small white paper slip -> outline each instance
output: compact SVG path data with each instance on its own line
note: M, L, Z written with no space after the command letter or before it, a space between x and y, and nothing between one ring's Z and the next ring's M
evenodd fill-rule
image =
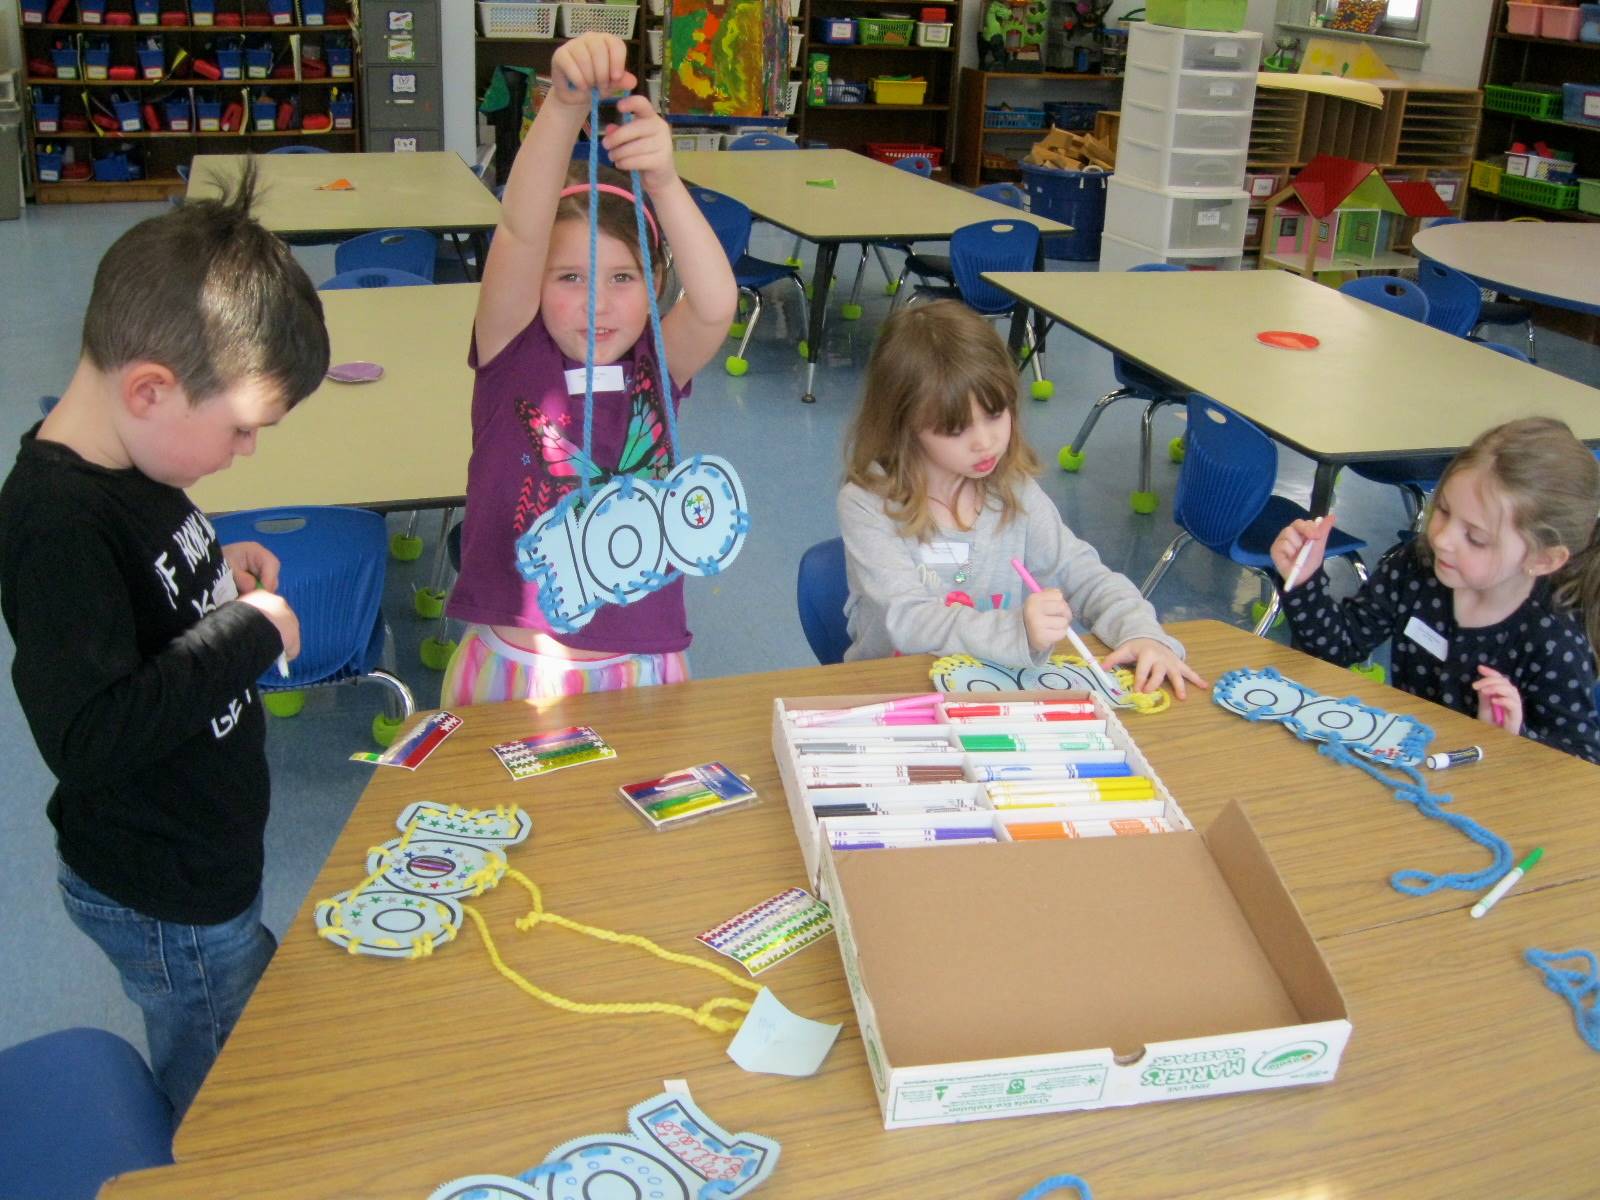
M1404 629L1404 635L1439 660L1444 661L1448 656L1448 643L1444 636L1413 615L1408 621Z
M967 562L970 555L970 543L960 541L936 540L919 545L919 554L922 562L932 565L959 565Z
M626 385L623 369L619 363L594 367L594 392L599 393L623 391ZM569 395L583 395L585 391L585 369L581 367L565 370L565 376Z
M834 1043L842 1026L812 1021L798 1016L785 1008L770 989L763 988L727 1050L728 1056L744 1070L755 1073L768 1073L800 1077L815 1074Z
M692 1099L692 1095L686 1080L682 1079L663 1079L663 1091L669 1093Z

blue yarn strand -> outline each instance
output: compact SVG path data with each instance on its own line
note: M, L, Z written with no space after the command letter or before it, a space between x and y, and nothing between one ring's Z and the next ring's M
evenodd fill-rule
M1018 1199L1021 1200L1038 1200L1052 1192L1070 1187L1077 1189L1081 1196L1081 1200L1092 1200L1092 1194L1088 1184L1078 1176L1066 1174L1049 1177L1031 1188Z
M592 462L592 431L594 396L595 336L594 328L597 308L598 234L599 191L598 186L599 88L591 89L590 120L590 140L587 165L588 187L588 270L587 274L585 379L583 433L583 452ZM592 481L586 472L580 472L580 488L586 502L592 491Z
M1545 985L1553 992L1565 999L1572 1007L1578 1032L1591 1049L1600 1052L1600 971L1595 954L1587 950L1577 949L1561 952L1553 952L1532 948L1525 952L1526 961L1541 971ZM1570 959L1585 964L1585 971L1561 964Z

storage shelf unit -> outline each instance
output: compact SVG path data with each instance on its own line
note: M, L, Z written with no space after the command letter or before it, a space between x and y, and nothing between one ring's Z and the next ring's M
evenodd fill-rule
M1375 163L1389 179L1431 180L1445 202L1460 215L1466 203L1467 182L1483 113L1480 89L1433 83L1411 85L1394 81L1376 81L1385 98L1381 109L1336 97L1262 85L1257 89L1247 162L1250 176L1275 175L1278 183L1260 195L1252 191L1251 221L1245 247L1248 252L1258 248L1267 200L1293 173L1319 154Z
M915 5L895 4L886 0L802 0L799 29L805 38L796 69L802 88L795 116L797 133L803 145L824 143L833 148L861 150L869 143L919 144L941 149L940 175L947 174L954 147L955 122L951 119L956 98L959 49L964 35L960 0L921 0ZM816 25L818 19L874 17L892 12L917 14L921 7L943 7L950 27L948 45L918 46L836 45L818 39ZM813 52L829 55L831 79L867 84L877 76L914 76L928 80L923 103L915 105L868 104L809 105L806 93L807 68Z
M1486 43L1481 80L1484 85L1591 83L1600 78L1600 43L1563 40L1506 33L1506 0L1495 0L1490 28L1494 31ZM1486 105L1474 159L1484 163L1503 164L1505 152L1513 142L1548 142L1553 148L1573 152L1578 178L1600 179L1600 124L1585 124L1554 117L1535 117L1496 111ZM1519 216L1541 216L1550 219L1596 220L1600 217L1574 208L1558 209L1485 190L1479 184L1499 177L1498 171L1478 171L1478 182L1471 189L1468 213L1473 219L1504 220Z
M41 203L159 200L182 192L186 184L178 172L197 153L235 153L301 141L344 152L361 149L359 34L351 4L329 2L325 24L259 23L268 14L267 0L226 0L216 7L252 23L237 25L106 24L80 21L78 0L72 0L58 23L29 21L27 9L17 6L24 63L52 62L52 50L101 43L108 45L113 66L137 66L137 51L151 36L161 39L163 71L172 71L180 52L190 61L207 55L219 37L269 43L274 66L292 62L292 39L299 40L303 60L308 50L348 45L349 59L340 78L237 78L210 80L195 75L185 62L178 78L144 79L85 78L86 63L78 63L76 79L42 74L25 67L24 159L34 201ZM335 88L349 105L349 127L317 131L255 129L246 103L241 128L233 132L202 131L191 105L188 131L61 129L61 118L87 118L94 112L108 113L111 92L124 93L138 101L143 126L143 104L152 103L165 123L167 98L226 104L262 95L297 103L300 114L328 112ZM141 161L141 179L40 180L40 146L70 146L77 162L91 162L96 145L110 151L120 142L134 147ZM55 129L42 129L34 98L36 92L59 104ZM183 12L187 21L194 19L180 0L164 0L161 12Z
M1123 76L1045 72L992 72L963 67L960 73L960 92L954 180L971 187L990 180L1016 181L1020 173L1014 166L999 166L998 158L1021 160L1031 143L1043 137L1047 128L992 127L984 124L986 108L1014 98L1032 106L1046 100L1081 100L1105 103L1108 109L1117 108Z

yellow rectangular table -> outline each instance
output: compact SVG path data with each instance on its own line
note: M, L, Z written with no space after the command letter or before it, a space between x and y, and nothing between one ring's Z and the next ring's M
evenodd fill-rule
M1571 1200L1600 1179L1600 1147L1589 1116L1594 1064L1565 1007L1519 959L1524 948L1593 945L1600 876L1600 827L1573 805L1600 785L1600 769L1212 621L1173 626L1208 679L1232 668L1270 666L1319 691L1415 714L1437 730L1436 748L1482 742L1486 761L1438 778L1466 811L1522 849L1541 843L1546 861L1484 921L1468 919L1469 895L1402 896L1386 880L1399 867L1476 871L1484 852L1278 728L1242 721L1199 694L1159 715L1125 717L1135 739L1198 827L1235 799L1242 801L1343 988L1355 1029L1338 1078L1327 1086L884 1133L836 951L823 942L760 977L796 1013L846 1026L818 1076L798 1080L744 1073L724 1056L726 1040L676 1017L582 1017L535 1002L494 971L473 928L417 963L347 956L313 935L310 905L361 880L368 848L392 837L403 805L423 798L482 808L514 801L530 812L534 834L508 858L541 886L547 911L689 951L694 934L804 878L769 745L772 697L925 689L929 658L909 657L578 697L547 705L500 705L462 710L465 723L416 773L379 769L176 1140L178 1165L109 1184L105 1197L423 1197L443 1181L473 1172L520 1173L569 1136L619 1128L627 1108L681 1077L713 1120L781 1142L778 1172L757 1195L784 1198L975 1197L1011 1200L1048 1175L1072 1171L1119 1200L1511 1196ZM512 931L529 898L509 880L478 901L506 960L542 988L582 1000L664 1000L692 1006L734 990L708 974L553 927ZM667 834L646 832L615 796L617 784L716 757L751 775L764 803ZM618 759L515 784L486 748L498 740L571 723L593 724L619 751Z
M383 378L361 385L325 382L275 426L259 434L256 453L193 485L188 494L204 512L218 513L288 504L340 504L384 510L456 505L464 497L471 444L470 406L474 377L466 361L479 288L478 284L442 284L430 286L342 290L321 293L333 364L364 359L384 366Z
M675 156L679 173L687 182L737 198L757 217L817 244L808 329L808 371L803 401L813 402L815 368L823 341L828 290L841 244L945 240L961 226L987 220L1021 220L1037 226L1042 233L1067 234L1072 227L1006 206L851 151L830 150L717 152L680 150Z
M1272 436L1317 461L1310 508L1315 516L1329 511L1337 470L1347 462L1396 456L1450 454L1492 426L1524 415L1560 417L1586 442L1600 441L1600 391L1500 354L1283 271L1244 272L994 273L984 277L1037 311L1186 389L1205 394L1248 418ZM1294 351L1264 346L1255 335L1272 329L1312 333L1321 342L1314 350Z

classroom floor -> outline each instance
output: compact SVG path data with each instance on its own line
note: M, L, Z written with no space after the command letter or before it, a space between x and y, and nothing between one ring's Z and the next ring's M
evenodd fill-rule
M833 502L840 476L840 445L875 332L889 305L876 263L869 264L862 320L836 319L855 265L844 266L817 377L818 403L800 404L804 367L793 346L800 317L788 299L767 305L744 378L730 378L715 363L700 375L680 425L684 448L717 453L735 464L748 488L754 527L741 557L725 575L688 583L692 671L699 678L813 664L794 611L796 563L806 546L837 534ZM142 1023L103 956L68 923L54 888L53 834L43 813L52 782L36 753L10 684L11 641L0 628L0 736L12 749L11 782L0 805L0 843L9 846L13 867L0 876L0 943L11 965L0 979L0 1047L80 1023L112 1030L143 1046ZM118 235L162 205L109 204L29 208L21 220L0 223L0 261L7 265L0 304L0 457L8 471L17 438L38 419L37 398L63 388L76 362L80 324L98 258ZM1074 434L1092 400L1114 387L1108 353L1063 330L1049 336L1047 366L1057 392L1049 402L1023 401L1024 429L1047 466L1042 481L1073 529L1093 543L1107 562L1139 583L1174 533L1170 501L1178 470L1163 448L1183 427L1171 409L1159 420L1154 488L1163 502L1154 515L1135 515L1126 499L1136 480L1139 406L1114 404L1093 433L1082 472L1070 476L1055 467L1056 450ZM351 752L370 748L368 726L382 699L376 688L346 688L313 692L301 716L269 725L274 812L267 833L266 915L275 933L284 933L373 768L348 761ZM1241 571L1197 546L1187 549L1153 598L1164 619L1217 618L1247 627L1257 586ZM411 591L427 584L438 514L423 513L418 523L430 546L420 563L390 563L386 608L398 647L400 668L424 708L437 703L439 675L422 667L416 648L434 627L413 614ZM1335 505L1340 525L1382 550L1405 520L1397 491L1345 475ZM1600 387L1600 348L1541 329L1541 366ZM1283 449L1278 490L1304 502L1310 491L1311 463ZM332 275L332 248L316 247L296 251L315 281ZM759 226L752 252L780 260L791 239ZM465 330L451 353L466 354Z

